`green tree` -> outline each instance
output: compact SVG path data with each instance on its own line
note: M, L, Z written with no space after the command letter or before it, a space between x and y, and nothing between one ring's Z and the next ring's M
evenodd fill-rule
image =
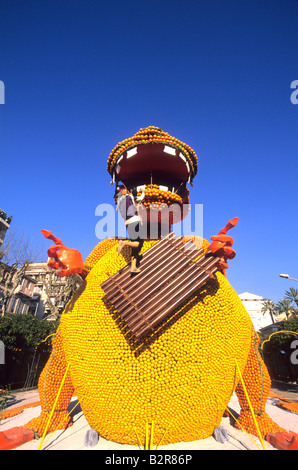
M271 318L273 324L275 321L275 319L274 318L277 312L277 308L275 303L271 300L269 299L265 299L263 303L262 310L261 310L263 314L269 313Z
M292 317L287 320L282 322L279 326L278 330L281 333L277 332L271 335L267 334L260 334L261 341L260 348L263 343L264 352L278 351L282 350L286 351L287 354L291 354L291 344L294 339L298 339L298 336L290 332L298 333L298 317Z
M283 313L286 315L287 321L293 312L293 308L291 300L284 298L277 303L277 312L281 314Z
M49 335L55 332L58 326L58 322L48 322L40 320L37 318L30 315L18 315L10 314L0 318L0 340L3 341L5 348L10 349L30 349L34 348Z
M298 332L298 318L296 317L291 317L291 318L284 322L283 321L283 325L281 329L284 330L296 332Z
M298 290L292 287L287 291L285 293L285 299L286 299L291 301L291 303L295 303L298 308Z

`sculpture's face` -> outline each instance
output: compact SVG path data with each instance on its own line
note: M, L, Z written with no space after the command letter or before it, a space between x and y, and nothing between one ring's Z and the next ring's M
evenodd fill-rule
M183 218L181 209L184 204L189 204L189 192L186 185L193 180L197 170L197 158L194 152L186 145L155 127L150 127L141 130L131 138L119 143L111 153L108 162L108 170L116 182L121 181L130 190L134 190L139 195L143 193L141 215L146 215L152 222L152 216L155 211L163 212L166 208L174 208L174 215L171 220L173 224ZM148 214L151 207L151 215Z

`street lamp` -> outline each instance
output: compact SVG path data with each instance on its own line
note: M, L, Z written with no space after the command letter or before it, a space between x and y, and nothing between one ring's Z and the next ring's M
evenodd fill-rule
M292 278L287 274L280 274L279 276L283 278L285 278L293 280L298 282L298 279Z

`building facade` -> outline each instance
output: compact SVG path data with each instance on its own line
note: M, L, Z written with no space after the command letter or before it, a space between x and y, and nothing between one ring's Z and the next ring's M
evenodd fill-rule
M262 313L263 304L265 300L264 298L258 295L247 292L245 292L238 295L251 318L253 324L256 331L260 331L263 328L272 325L272 319L269 313L270 312Z
M41 319L47 317L48 320L56 320L62 312L67 302L66 295L67 279L59 277L55 271L47 266L47 263L31 263L25 272L34 280L35 284L34 294L36 303L36 316Z
M30 276L24 275L19 285L15 289L13 294L7 305L7 309L8 313L21 314L25 315L29 314L36 315L36 299L34 293L35 285L35 281Z
M30 313L34 315L36 308L34 294L35 284L35 280L25 273L20 277L18 277L18 271L14 266L10 266L4 263L0 262L0 306L2 314L3 305L5 304L5 313L9 313L26 314Z
M1 249L7 230L9 229L12 217L8 217L6 213L0 209L0 312L2 315L7 314L31 314L41 319L54 320L58 319L68 301L80 283L78 277L62 278L58 276L56 271L48 267L46 263L32 263L17 268L17 263L11 266L1 261L4 258Z
M21 314L25 315L30 314L40 319L53 320L57 320L63 311L67 303L80 284L80 278L77 276L66 277L62 278L58 276L56 271L48 267L46 263L33 263L28 265L24 274L19 275L19 270L0 262L0 307L2 312L4 305L4 312L7 314Z

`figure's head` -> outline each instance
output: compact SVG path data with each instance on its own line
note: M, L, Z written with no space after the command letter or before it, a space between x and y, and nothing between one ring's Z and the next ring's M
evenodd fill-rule
M189 191L187 187L187 183L191 184L197 172L198 160L194 151L187 145L157 127L151 126L137 132L134 136L118 143L110 154L107 164L107 169L116 185L121 181L127 189L136 188L137 194L142 190L146 194L142 202L143 206L142 216L147 215L148 220L150 207L151 220L155 208L157 213L169 207L175 207L175 213L172 217L171 224L180 221L183 217L181 209L184 204L189 204Z
M126 188L122 185L118 185L115 190L114 198L116 202L118 198L124 195L128 194L128 192Z

